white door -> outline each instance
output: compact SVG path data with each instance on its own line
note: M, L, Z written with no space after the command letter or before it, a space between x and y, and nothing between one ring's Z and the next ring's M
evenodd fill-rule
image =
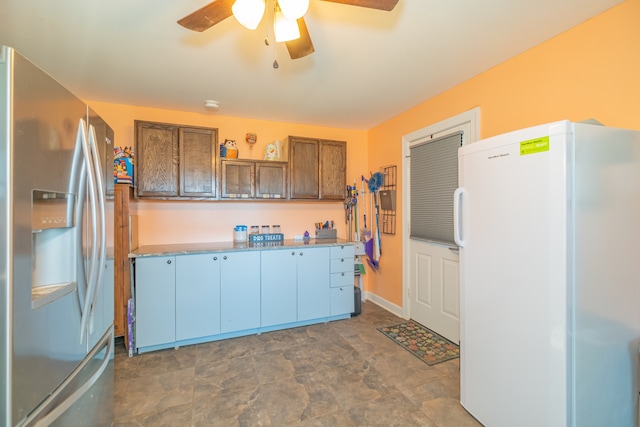
M456 247L410 238L410 166L406 156L403 167L404 193L403 192L404 220L404 249L405 253L404 262L405 273L403 286L405 291L404 306L409 308L404 314L455 343L460 343L459 255ZM473 110L456 117L405 136L404 141L404 150L407 155L410 146L431 139L462 131L464 144L477 140L477 110Z
M455 343L459 343L460 312L459 295L459 258L457 250L452 250L447 246L410 239L410 259L411 271L410 276L411 318Z

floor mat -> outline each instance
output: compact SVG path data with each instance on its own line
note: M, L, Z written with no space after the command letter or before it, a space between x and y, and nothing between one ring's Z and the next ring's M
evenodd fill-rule
M399 324L376 328L381 332L415 356L429 365L433 365L459 357L459 346L434 332L413 321L410 321Z

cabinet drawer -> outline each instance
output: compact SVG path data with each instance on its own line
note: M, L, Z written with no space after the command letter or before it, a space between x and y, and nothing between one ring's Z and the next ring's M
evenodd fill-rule
M331 279L330 286L332 287L349 286L353 286L353 282L354 278L353 273L349 272L340 272L338 273L331 273Z
M349 314L354 312L354 306L355 302L354 295L354 288L352 284L345 287L337 287L331 289L331 314L332 316L344 314Z
M352 245L342 245L340 246L333 246L332 245L330 254L332 259L335 258L353 258L354 256L354 246Z
M331 273L350 272L353 276L354 266L354 262L353 258L332 258L330 261Z

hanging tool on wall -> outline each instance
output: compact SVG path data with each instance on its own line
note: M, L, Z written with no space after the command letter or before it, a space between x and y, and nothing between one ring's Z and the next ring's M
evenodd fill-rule
M378 191L384 184L384 176L381 172L371 173L369 180L366 180L370 194L371 194L372 205L375 205L376 214L375 215L375 230L374 237L365 243L365 251L368 256L368 262L373 268L377 268L379 266L379 262L381 255L381 242L379 222L379 212Z
M371 232L367 226L367 199L366 197L365 182L368 182L362 174L361 179L361 189L360 193L362 194L363 198L363 226L360 230L360 240L363 242L367 242L371 237Z
M349 235L348 237L351 242L352 238L352 221L354 212L354 208L357 203L357 190L355 186L351 186L347 185L346 190L346 197L344 202L345 208L345 212L346 216L345 221L349 226Z

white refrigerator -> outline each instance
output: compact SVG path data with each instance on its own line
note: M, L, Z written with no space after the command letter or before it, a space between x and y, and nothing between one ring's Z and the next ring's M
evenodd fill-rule
M460 249L461 359L461 404L486 427L638 426L638 366L640 327L640 132L588 124L561 121L507 133L459 148L459 186L454 195L454 233Z

